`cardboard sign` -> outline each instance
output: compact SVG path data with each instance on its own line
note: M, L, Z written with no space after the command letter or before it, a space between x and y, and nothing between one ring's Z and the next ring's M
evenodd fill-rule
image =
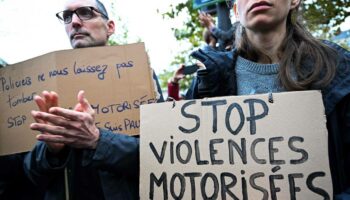
M77 95L79 90L84 90L87 98L96 112L96 118L97 126L116 132L134 135L139 133L139 108L141 104L152 103L156 101L156 97L151 72L143 43L129 45L88 48L54 52L4 68L0 70L0 155L20 152L32 149L36 141L35 136L38 132L31 131L28 126L34 121L29 111L38 109L33 99L34 94L41 95L42 90L53 91L59 93L59 106L72 109L77 103Z
M260 95L215 98L147 105L141 107L141 142L140 146L141 162L140 195L141 199L252 199L305 199L309 200L318 199L330 199L332 195L332 185L329 167L326 120L320 91L308 91L273 94L273 103L268 102L268 94Z

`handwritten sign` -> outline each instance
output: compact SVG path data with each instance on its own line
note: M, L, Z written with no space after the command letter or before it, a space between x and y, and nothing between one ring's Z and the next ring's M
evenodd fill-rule
M155 92L147 57L143 43L129 45L88 48L54 52L1 69L0 70L0 148L0 155L30 150L36 142L35 136L37 132L30 131L29 124L33 122L30 111L38 109L33 100L34 95L39 94L44 90L55 91L59 94L59 106L71 109L77 102L77 94L79 90L85 90L86 96L96 113L96 123L98 127L121 133L133 135L139 134L140 121L139 116L139 105L156 102Z
M330 199L332 195L332 183L329 169L326 120L320 91L309 91L273 94L273 103L268 102L268 95L257 95L207 99L147 105L141 107L141 134L140 153L141 159L140 176L140 199L277 199Z

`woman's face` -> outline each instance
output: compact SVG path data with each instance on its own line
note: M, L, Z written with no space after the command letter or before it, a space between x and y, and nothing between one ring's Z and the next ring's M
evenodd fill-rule
M297 7L301 0L236 0L236 6L235 11L238 18L241 24L246 28L254 32L266 32L276 30L283 25L285 26L287 17L289 12L293 9Z

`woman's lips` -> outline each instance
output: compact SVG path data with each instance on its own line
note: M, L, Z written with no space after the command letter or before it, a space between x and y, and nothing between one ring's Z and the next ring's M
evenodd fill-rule
M253 11L259 11L268 9L273 5L270 3L265 1L262 1L255 3L249 8L248 12Z

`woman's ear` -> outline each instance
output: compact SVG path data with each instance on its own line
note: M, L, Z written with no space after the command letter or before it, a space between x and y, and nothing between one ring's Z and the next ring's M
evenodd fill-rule
M302 0L291 0L291 9L293 9L297 7L298 5L299 7L299 5L301 1Z

